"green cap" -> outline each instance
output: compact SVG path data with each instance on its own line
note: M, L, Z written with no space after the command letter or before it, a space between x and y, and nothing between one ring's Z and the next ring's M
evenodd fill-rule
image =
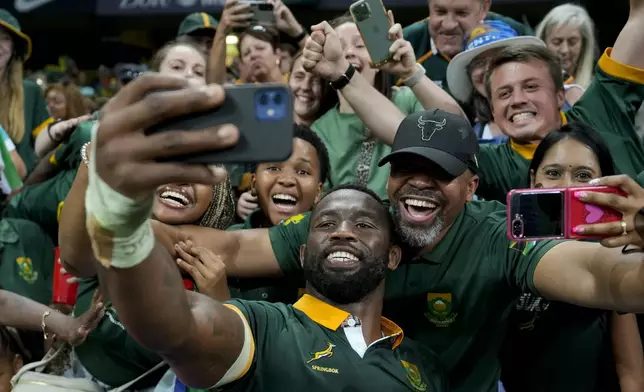
M204 12L197 12L188 15L182 22L180 25L177 36L192 35L199 30L209 29L214 30L216 29L218 23L216 19L212 16Z
M32 43L30 37L23 33L17 19L5 9L0 9L0 27L4 27L14 38L14 45L19 56L25 61L31 56L32 48Z

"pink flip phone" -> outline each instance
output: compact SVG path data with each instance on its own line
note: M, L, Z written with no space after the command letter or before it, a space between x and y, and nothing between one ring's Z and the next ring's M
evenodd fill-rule
M578 225L620 221L623 215L612 208L584 203L575 197L576 192L590 192L613 193L618 195L625 196L624 192L618 188L598 186L587 186L589 187L520 189L509 192L507 198L507 236L514 241L527 241L547 239L590 239L599 237L576 234L572 231Z

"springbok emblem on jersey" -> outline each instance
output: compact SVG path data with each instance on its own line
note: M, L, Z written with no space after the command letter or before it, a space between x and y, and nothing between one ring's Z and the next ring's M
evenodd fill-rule
M418 128L421 129L421 139L424 141L430 141L433 136L437 131L441 131L446 125L446 119L444 119L440 122L431 120L426 120L421 116L419 116L417 124ZM424 127L430 123L433 127L430 134Z
M307 364L312 362L324 358L328 358L333 356L333 350L336 346L333 344L329 342L327 342L327 348L323 350L318 352L312 353L310 354L313 356L310 360L306 362Z

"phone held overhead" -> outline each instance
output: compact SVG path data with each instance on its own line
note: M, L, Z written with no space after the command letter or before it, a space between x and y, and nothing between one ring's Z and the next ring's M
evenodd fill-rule
M611 193L625 196L624 192L617 188L600 186L590 187L556 188L520 189L509 192L507 198L507 236L514 241L526 241L546 239L591 239L596 237L574 233L574 228L580 225L621 221L622 217L621 213L610 208L584 203L575 197L576 192L588 192Z
M379 67L389 61L391 57L389 50L394 41L389 38L389 34L390 24L387 12L381 0L359 0L350 5L350 13L362 37L371 58L372 66Z
M287 160L292 152L293 126L293 106L291 93L288 86L280 84L243 84L225 87L226 94L224 103L216 109L169 119L146 130L146 134L176 131L195 131L226 124L234 124L239 129L239 140L236 146L229 149L186 156L173 157L167 161L197 164L256 163L263 162L279 162Z
M249 4L250 8L250 12L254 15L251 20L251 24L256 24L260 25L273 26L276 24L276 19L274 13L274 5L265 1L257 0L246 0L245 3Z

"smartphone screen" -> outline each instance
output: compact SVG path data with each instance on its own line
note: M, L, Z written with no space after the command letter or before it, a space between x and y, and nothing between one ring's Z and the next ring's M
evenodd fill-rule
M511 236L515 239L558 238L564 237L565 233L564 200L564 193L560 190L555 190L551 191L529 192L514 193L509 200L509 213L508 220L510 225L509 230Z

